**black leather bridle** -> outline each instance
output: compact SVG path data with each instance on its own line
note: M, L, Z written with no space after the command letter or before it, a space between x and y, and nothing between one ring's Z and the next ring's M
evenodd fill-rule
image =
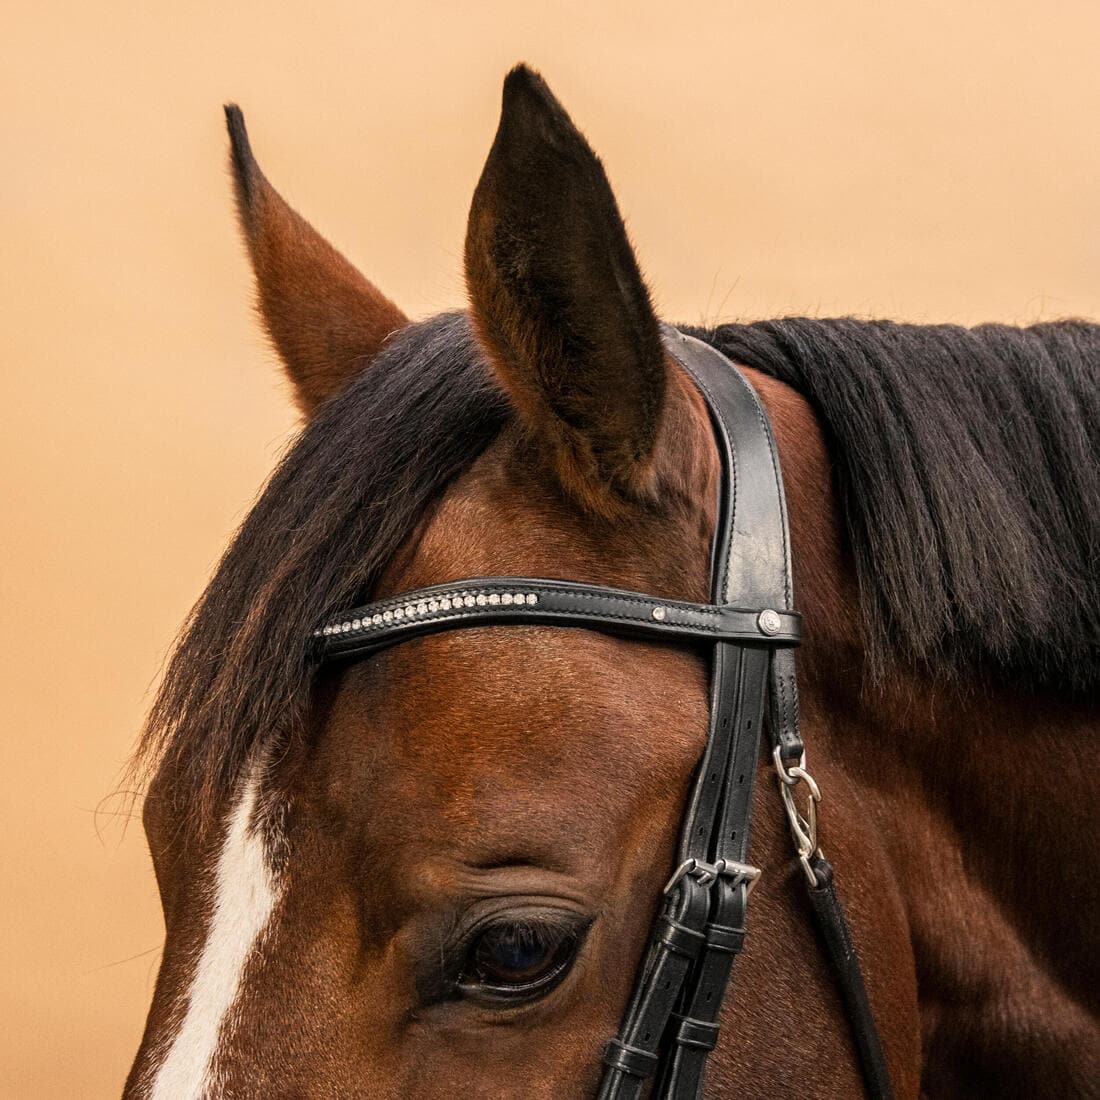
M708 738L694 779L683 823L676 866L668 882L618 1035L606 1045L599 1100L632 1100L653 1080L651 1096L663 1100L693 1100L701 1096L707 1056L717 1043L718 1017L734 960L744 941L746 907L761 872L747 862L753 793L762 733L766 733L814 914L845 1004L869 1097L892 1098L892 1090L860 967L833 881L833 871L817 844L816 808L821 793L804 765L793 649L800 639L800 618L793 605L788 525L780 466L769 421L759 399L740 371L716 349L666 326L665 347L692 378L708 406L724 473L713 549L711 604L674 601L602 586L522 577L471 578L403 593L334 617L312 636L318 660L358 658L413 637L461 627L513 623L577 626L617 634L713 644ZM794 799L799 785L808 795L802 810Z

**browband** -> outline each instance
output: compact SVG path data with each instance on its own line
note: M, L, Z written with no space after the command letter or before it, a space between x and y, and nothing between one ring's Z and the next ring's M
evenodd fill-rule
M767 608L756 610L654 598L638 592L537 578L496 577L476 578L409 591L346 613L314 633L314 641L321 659L356 658L411 638L461 627L513 623L587 627L607 632L669 640L690 640L797 645L800 638L800 617L797 612Z
M816 843L816 806L821 793L805 768L793 650L800 638L800 616L794 611L787 515L779 462L769 421L755 391L731 361L708 345L665 325L664 347L693 379L708 406L723 472L713 550L711 604L697 604L602 586L541 578L495 577L464 579L403 593L334 616L309 639L318 661L355 659L412 638L461 627L519 623L579 627L658 640L708 643L713 646L708 737L687 803L676 862L616 1038L606 1045L599 1100L636 1100L652 1077L654 1100L699 1100L707 1057L717 1042L719 1015L734 960L744 941L746 904L761 872L746 862L761 735L766 732L815 915L842 992L869 1096L890 1100L893 1094L863 980L828 864ZM793 800L799 783L810 793L804 811Z

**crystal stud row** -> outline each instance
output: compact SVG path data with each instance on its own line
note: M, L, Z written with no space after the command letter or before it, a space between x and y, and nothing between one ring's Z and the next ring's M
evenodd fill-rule
M315 632L315 636L332 636L389 624L393 622L415 621L433 613L444 612L465 607L504 606L532 606L538 604L538 594L527 592L481 593L464 590L458 592L420 601L331 624Z

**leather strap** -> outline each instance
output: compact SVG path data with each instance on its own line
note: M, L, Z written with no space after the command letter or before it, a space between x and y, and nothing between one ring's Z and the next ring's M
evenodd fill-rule
M843 907L836 892L832 865L819 853L809 859L817 883L807 891L820 936L834 971L846 1010L852 1035L858 1054L868 1096L874 1100L893 1100L893 1092L884 1055L871 1008L864 980Z
M774 645L797 645L800 638L800 617L797 612L762 607L748 610L730 606L666 600L633 591L548 579L505 576L467 579L416 590L342 613L312 635L319 659L363 657L374 651L419 636L462 627L512 623L586 627L608 632L670 640L729 641Z
M786 503L778 452L769 420L761 402L743 374L715 348L666 326L666 346L694 380L709 408L726 483L719 506L736 516L736 522L720 519L715 535L712 575L723 577L717 602L794 608L793 585ZM768 675L772 740L780 746L783 761L797 761L804 750L798 728L798 706L794 656L793 651L772 662Z
M705 921L694 929L703 934L703 947L679 987L674 1010L653 996L653 982L667 983L667 975L659 971L665 950L656 933L650 948L650 962L637 981L620 1033L607 1047L600 1100L626 1100L640 1095L646 1079L622 1065L618 1053L625 1048L666 1051L654 1097L685 1100L701 1095L706 1059L718 1035L717 1022L734 959L744 940L744 924L751 881L745 870L762 722L771 668L770 650L754 650L731 641L717 640L712 667L710 724L706 747L691 792L680 841L680 867L704 869L711 899ZM723 473L712 558L712 598L716 604L748 602L786 610L792 603L792 587L785 504L777 454L768 421L754 391L725 357L700 341L666 329L665 346L696 383L709 409ZM777 727L786 739L785 752L801 745L794 722ZM675 891L667 899L665 914L681 900ZM690 881L690 872L681 878L677 891ZM733 876L709 870L735 868Z

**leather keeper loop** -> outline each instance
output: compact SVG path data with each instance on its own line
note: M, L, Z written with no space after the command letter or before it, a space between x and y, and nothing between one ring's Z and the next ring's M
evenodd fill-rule
M665 946L672 952L693 960L697 958L706 942L706 937L704 933L688 927L663 914L658 921L657 941Z
M720 1028L717 1024L680 1015L675 1013L673 1017L677 1022L675 1041L680 1045L693 1047L709 1051L715 1048Z
M709 923L706 926L706 941L708 950L734 955L740 952L744 943L745 933L744 928L735 928Z
M659 1059L657 1054L624 1044L619 1039L612 1039L606 1044L602 1060L607 1066L637 1078L646 1079L652 1076L657 1067Z

